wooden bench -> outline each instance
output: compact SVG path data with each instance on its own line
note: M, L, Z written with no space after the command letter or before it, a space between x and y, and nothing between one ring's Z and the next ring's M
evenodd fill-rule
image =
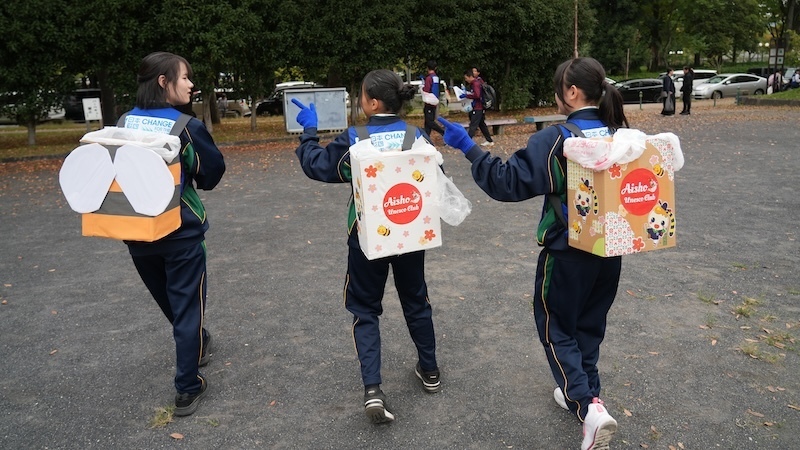
M513 118L490 119L486 121L486 125L492 128L492 135L502 135L505 127L510 126L519 126L531 124L535 124L537 131L544 129L548 125L554 123L565 122L567 117L563 115L557 114L556 115L534 116L525 117L522 123ZM470 127L468 122L463 122L459 124L466 128Z
M533 116L523 117L523 123L531 123L535 124L537 131L540 131L550 124L559 123L565 122L567 118L565 115L555 114L556 115Z
M498 135L503 134L503 128L506 126L517 125L521 125L516 119L510 118L505 118L503 119L495 119L485 120L487 126L492 128L492 135ZM459 124L465 128L469 128L469 122L463 122Z

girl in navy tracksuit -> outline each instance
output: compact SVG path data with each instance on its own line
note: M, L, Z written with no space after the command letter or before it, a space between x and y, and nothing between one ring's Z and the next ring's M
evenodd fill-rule
M208 362L210 336L204 327L204 314L206 299L206 253L204 234L209 227L204 207L195 189L211 190L220 180L225 170L223 157L202 122L192 117L180 133L181 187L180 203L181 225L177 230L153 243L126 241L135 266L143 281L172 326L176 349L176 367L175 386L177 391L174 414L179 416L192 415L206 391L206 382L198 367ZM181 113L172 107L189 103L193 86L191 65L183 58L170 53L156 52L144 57L139 70L136 107L125 116L120 126L134 127L147 131L168 133L175 123L180 123Z
M396 287L410 334L417 349L419 361L414 371L426 392L436 392L440 389L439 373L435 352L435 339L432 316L424 273L424 250L370 261L361 250L355 225L356 219L355 207L351 197L348 218L348 266L344 290L345 307L353 314L353 334L361 369L362 380L365 387L365 413L374 424L395 420L385 405L385 396L381 390L381 352L379 326L379 317L382 312L382 299L390 265L393 271ZM430 139L416 127L407 125L398 115L404 103L414 97L414 87L403 84L401 79L393 71L381 69L366 74L361 87L360 106L368 118L366 129L374 145L381 151L396 151L407 148L404 144L407 132ZM353 126L338 136L325 147L320 146L317 134L317 117L314 105L305 106L296 99L292 100L300 109L296 122L305 128L296 152L304 172L309 178L329 183L348 183L352 182L349 147L360 139L358 132Z
M549 201L545 200L537 232L537 241L542 247L537 266L533 306L539 336L558 387L554 390L554 397L560 406L571 411L584 423L584 437L582 449L604 448L616 430L616 422L608 413L599 398L601 386L597 368L600 344L604 338L607 314L614 300L620 276L621 257L604 258L568 247L566 226L557 216ZM553 126L536 133L529 139L527 147L517 151L505 162L483 150L472 141L460 126L440 119L446 126L444 139L447 144L461 149L472 163L472 174L478 185L495 200L514 202L551 194L558 194L563 212L566 201L566 163L563 153L563 140L572 135L562 126ZM605 81L605 72L600 64L592 58L576 58L562 63L557 69L553 80L559 112L568 116L567 121L579 127L586 137L608 136L618 128L627 125L620 93Z

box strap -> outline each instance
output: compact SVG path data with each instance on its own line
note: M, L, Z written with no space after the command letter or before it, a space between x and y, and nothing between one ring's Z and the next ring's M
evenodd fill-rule
M562 203L559 195L555 193L548 194L548 199L555 214L561 223L568 229L569 226L564 213L564 206ZM585 136L581 129L573 123L567 122L566 123L557 125L556 126L563 128L570 132L577 137L585 137Z

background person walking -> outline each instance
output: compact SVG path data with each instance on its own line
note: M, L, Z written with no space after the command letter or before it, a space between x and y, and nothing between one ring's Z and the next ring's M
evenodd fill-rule
M674 82L672 78L674 72L673 69L669 68L666 75L664 76L662 84L662 100L663 106L661 114L667 116L675 115L675 93Z
M494 142L491 136L485 121L483 100L482 93L482 82L475 74L476 69L470 68L465 72L464 77L469 86L467 92L463 94L461 98L467 98L472 99L472 109L470 112L470 120L468 134L472 138L478 127L486 140L480 145L487 146L494 146Z
M683 105L681 115L689 115L691 110L691 106L693 87L694 72L691 67L685 66L683 69L683 83L681 88Z
M435 131L442 135L444 134L444 130L436 121L440 91L440 79L436 72L437 66L436 61L430 59L427 63L427 68L428 72L424 80L422 91L431 95L435 102L431 101L426 101L424 93L423 95L424 129L425 133L430 136L431 130Z

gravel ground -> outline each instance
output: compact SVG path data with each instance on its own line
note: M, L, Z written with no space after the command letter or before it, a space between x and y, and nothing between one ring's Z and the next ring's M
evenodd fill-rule
M363 417L361 382L341 293L346 265L345 221L348 186L311 182L299 170L292 141L259 151L226 147L228 172L218 188L202 195L210 215L208 323L214 338L214 358L205 371L211 386L197 413L156 428L149 425L158 410L172 403L174 359L170 328L136 274L124 245L115 241L80 237L78 215L69 210L57 185L58 160L0 164L0 410L0 449L333 448L563 449L580 447L581 425L552 402L553 381L536 334L530 302L536 258L535 231L542 199L510 204L490 200L471 180L468 161L458 152L442 146L446 169L473 204L473 213L458 227L443 226L444 246L428 252L427 271L444 386L439 395L424 394L413 374L415 354L390 280L382 324L384 389L397 422L375 427ZM792 184L800 170L798 151L800 108L747 107L697 101L690 116L660 117L657 105L629 106L631 125L649 133L672 131L680 137L687 164L676 176L677 248L625 257L620 289L610 316L600 364L606 404L620 426L611 448L690 449L794 449L800 429L800 392L798 340L800 336L800 282L798 278L798 195ZM519 126L496 138L495 154L506 155L523 146L532 130Z

